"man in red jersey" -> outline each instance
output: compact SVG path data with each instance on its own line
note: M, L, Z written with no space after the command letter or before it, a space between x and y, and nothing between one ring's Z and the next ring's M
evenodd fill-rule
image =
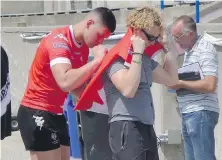
M30 151L31 160L66 160L70 159L69 146L70 144L67 126L62 107L68 92L78 90L90 77L94 73L101 62L107 50L103 47L97 45L103 43L104 39L109 37L116 27L116 20L111 10L103 7L99 7L90 12L82 21L77 24L60 28L54 30L41 40L40 44L37 49L36 54L30 69L27 87L18 112L18 121L21 134L26 150ZM87 63L90 48L94 47L93 50L94 58L91 62Z

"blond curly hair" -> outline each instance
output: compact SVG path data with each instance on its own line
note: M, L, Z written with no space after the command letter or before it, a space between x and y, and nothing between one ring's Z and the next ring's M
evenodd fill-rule
M135 29L148 29L155 26L162 28L162 22L163 22L159 11L158 11L154 8L150 6L145 7L136 9L135 9L128 15L127 20L126 18L127 27L131 27Z

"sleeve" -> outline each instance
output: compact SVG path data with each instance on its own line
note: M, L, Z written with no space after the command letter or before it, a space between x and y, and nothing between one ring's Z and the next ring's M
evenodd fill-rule
M66 63L71 65L71 56L70 58L71 51L70 46L69 46L67 38L62 34L57 34L59 35L49 35L51 36L47 39L46 40L46 48L49 55L50 63L50 65L51 67L55 65L55 64L62 63Z
M154 61L156 60L151 59L151 67L152 71L158 66L158 62Z
M218 57L216 52L203 52L205 53L201 53L200 64L202 71L204 76L213 76L217 77L218 75Z
M122 69L128 69L128 67L124 65L124 60L120 59L119 59L112 64L110 66L106 71L107 74L110 79L112 75L118 71Z

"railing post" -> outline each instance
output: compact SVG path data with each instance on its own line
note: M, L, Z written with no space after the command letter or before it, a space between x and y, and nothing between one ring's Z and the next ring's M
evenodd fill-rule
M199 0L196 0L196 23L199 23L200 17L200 13L199 6L200 4Z
M164 8L164 0L160 0L160 5L162 11Z

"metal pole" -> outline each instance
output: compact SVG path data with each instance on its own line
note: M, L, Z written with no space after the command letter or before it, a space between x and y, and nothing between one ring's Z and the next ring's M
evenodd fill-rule
M164 0L160 0L161 5L160 3L161 10L165 9L164 8Z
M199 0L196 0L196 23L199 23L200 18L200 14L199 7L200 3Z

